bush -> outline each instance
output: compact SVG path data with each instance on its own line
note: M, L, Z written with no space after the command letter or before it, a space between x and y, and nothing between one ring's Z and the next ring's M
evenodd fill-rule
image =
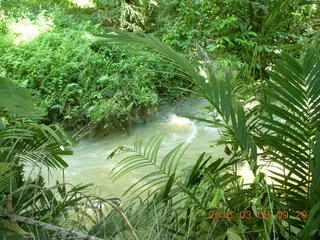
M184 83L168 74L159 71L169 71L168 67L164 67L159 58L150 54L128 56L121 49L99 44L89 32L98 32L103 30L97 26L93 26L90 21L79 24L70 16L54 12L53 17L54 28L49 32L43 33L28 43L17 45L11 43L1 44L0 48L3 53L1 57L2 73L22 86L33 89L33 93L38 103L48 110L46 123L57 122L64 123L66 127L77 128L90 122L104 128L109 127L126 127L131 126L135 117L145 118L160 101L170 101L179 97L183 92L176 87L183 87Z

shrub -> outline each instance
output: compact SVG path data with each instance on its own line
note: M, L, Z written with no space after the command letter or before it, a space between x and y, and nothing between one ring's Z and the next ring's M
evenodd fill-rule
M53 29L49 32L43 33L28 43L17 45L10 43L0 45L2 51L1 62L2 66L1 71L16 82L25 87L31 88L38 103L48 110L46 123L61 122L70 128L77 128L90 122L100 127L127 127L133 124L133 118L140 117L145 118L161 100L170 101L180 96L183 92L176 87L183 87L184 83L166 73L160 71L170 71L161 62L159 57L148 54L141 56L136 55L130 56L126 54L119 48L102 45L95 41L90 33L102 30L97 26L92 26L91 22L86 22L79 26L76 22L72 22L73 18L67 15L63 17L57 13L53 13Z

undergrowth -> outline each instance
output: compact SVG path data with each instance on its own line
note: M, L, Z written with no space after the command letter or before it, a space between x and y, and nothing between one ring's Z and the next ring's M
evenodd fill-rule
M185 81L166 73L170 71L170 67L166 67L160 58L151 54L137 55L129 55L120 48L101 44L94 41L94 34L104 31L103 25L95 20L95 15L91 15L80 9L60 8L58 4L52 9L35 8L32 15L28 5L16 12L8 11L2 14L0 29L6 34L0 38L0 73L10 78L21 86L32 89L36 102L47 110L47 116L44 123L61 123L69 129L77 129L88 124L94 125L98 129L127 128L133 126L135 118L145 119L154 112L159 103L169 102L182 97L186 93L179 88L186 87ZM37 32L33 35L29 31Z

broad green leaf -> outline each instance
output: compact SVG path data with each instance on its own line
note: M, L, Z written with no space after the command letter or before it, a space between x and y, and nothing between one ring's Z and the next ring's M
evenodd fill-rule
M43 115L43 111L35 107L29 90L20 87L16 85L8 79L0 76L0 109L3 108L8 111L9 111L26 118L35 119L41 118L41 115Z

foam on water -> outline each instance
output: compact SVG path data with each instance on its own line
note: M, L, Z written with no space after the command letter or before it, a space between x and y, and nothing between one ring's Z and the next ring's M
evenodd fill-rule
M187 118L178 116L175 114L170 114L167 123L169 127L174 128L176 130L188 130L190 128L194 127L194 122Z

